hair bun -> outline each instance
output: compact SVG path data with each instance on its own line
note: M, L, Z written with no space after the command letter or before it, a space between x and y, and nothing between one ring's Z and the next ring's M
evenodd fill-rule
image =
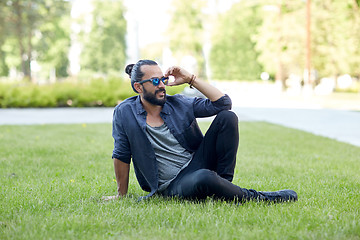
M129 76L131 79L131 73L133 68L135 64L128 64L125 69L125 71Z

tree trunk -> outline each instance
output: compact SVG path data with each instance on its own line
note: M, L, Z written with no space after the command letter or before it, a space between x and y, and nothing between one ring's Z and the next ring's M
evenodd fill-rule
M31 48L29 48L27 53L23 42L23 40L27 38L26 37L24 32L23 29L23 24L25 24L23 20L23 10L21 4L19 0L15 1L13 5L15 10L16 16L15 22L16 28L16 35L18 42L20 54L21 64L21 71L24 75L24 77L29 78L27 79L31 80L30 67L30 60L31 55L29 55L29 51L31 51ZM27 46L31 46L31 42L29 42ZM29 34L30 36L31 34L31 30Z
M282 60L282 44L283 38L282 25L283 24L282 19L282 6L283 2L281 1L280 1L277 6L278 10L277 23L277 29L278 33L277 37L277 41L276 56L277 54L276 61L276 73L275 78L276 82L281 84L281 90L284 91L286 90L286 80L284 77L283 65Z
M26 68L26 72L25 76L31 81L32 81L31 68L32 52L32 41L33 23L34 19L33 18L32 7L32 3L33 2L29 1L27 7L27 11L28 15L27 20L28 29L27 36L27 55Z
M30 81L32 81L31 67L32 53L32 19L31 16L28 20L28 28L27 45L28 43L27 56L28 58L26 64L26 68L27 74L25 76L29 78Z
M25 76L26 68L26 64L24 59L25 51L22 41L23 30L22 29L22 9L20 5L19 1L14 1L14 3L13 5L15 10L16 16L15 23L16 29L16 33L19 46L21 65L21 71Z

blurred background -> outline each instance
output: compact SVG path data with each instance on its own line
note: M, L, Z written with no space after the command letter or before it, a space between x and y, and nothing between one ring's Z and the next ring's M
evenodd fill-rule
M125 65L141 59L155 59L163 70L172 65L179 65L216 85L231 96L238 106L318 107L360 110L360 0L145 0L0 0L0 108L25 107L75 107L114 106L124 99L134 94L124 73ZM170 94L182 92L192 95L198 94L181 86L167 89Z

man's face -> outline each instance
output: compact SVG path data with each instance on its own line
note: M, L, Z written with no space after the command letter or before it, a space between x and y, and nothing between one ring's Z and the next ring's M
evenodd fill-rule
M165 104L166 100L166 91L164 83L161 80L158 86L154 86L152 82L150 81L142 84L143 91L142 96L146 101L154 105L158 105L162 106ZM157 77L159 78L163 77L163 74L161 70L158 65L143 65L142 67L141 65L141 70L144 74L144 75L142 79L143 80L149 79Z

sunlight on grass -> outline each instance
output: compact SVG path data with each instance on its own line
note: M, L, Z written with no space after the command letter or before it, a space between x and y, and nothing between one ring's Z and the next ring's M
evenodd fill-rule
M288 188L293 189L299 193L299 202L275 205L251 202L239 205L209 199L200 203L155 197L145 202L136 202L139 197L147 194L139 188L132 168L128 197L118 201L104 202L99 199L104 195L116 194L112 158L111 124L62 125L12 126L0 126L0 217L0 239L254 239L360 239L359 213L360 205L360 179L359 174L360 148L295 130L261 122L247 123L240 123L240 143L234 183L242 187L265 191L270 191ZM201 127L204 131L209 125L202 123Z

